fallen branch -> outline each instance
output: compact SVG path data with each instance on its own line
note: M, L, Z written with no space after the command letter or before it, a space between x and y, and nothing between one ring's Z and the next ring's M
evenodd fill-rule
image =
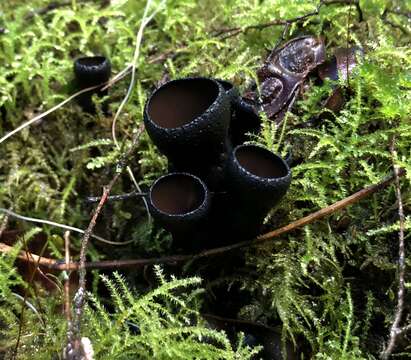
M85 268L87 250L89 241L97 221L99 215L114 185L124 170L127 166L127 160L131 153L136 147L139 138L144 129L144 125L141 125L134 137L132 144L119 162L119 166L116 174L107 186L105 186L100 201L95 210L91 220L87 228L81 241L80 260L78 264L79 278L79 286L74 299L74 307L73 320L69 322L68 335L69 339L66 350L67 359L82 359L83 350L81 344L81 324L85 301L86 293L86 266ZM69 268L68 263L63 269L67 271Z
M391 151L395 179L394 183L396 195L398 203L398 212L400 224L399 233L399 280L397 296L397 303L394 320L391 327L389 340L387 346L381 354L381 358L384 360L388 359L396 346L398 336L401 331L400 325L404 309L405 279L405 239L404 235L405 225L405 219L399 178L400 168L394 163L397 159L397 153L395 149L395 137L393 137L390 146L390 153Z
M66 318L67 322L70 323L71 319L70 295L70 277L71 273L68 269L65 274L64 289L64 311ZM66 231L64 235L65 247L65 263L68 264L71 262L70 257L70 232Z
M157 258L118 260L111 260L91 262L84 263L85 269L102 269L132 267L142 267L147 265L162 264L173 264L222 254L230 251L263 243L307 225L349 206L357 202L370 195L379 191L391 183L396 178L393 173L377 184L371 185L355 193L350 196L320 210L308 215L285 226L259 236L253 240L240 242L232 245L206 250L194 255L174 255ZM60 261L46 258L41 258L39 264L47 268L57 270L79 270L79 262L73 262L65 265L64 261ZM13 248L0 242L0 252L6 253L11 252ZM19 253L17 257L24 260L26 259L25 253ZM400 169L398 173L399 177L405 175L405 169ZM33 254L33 260L39 258Z

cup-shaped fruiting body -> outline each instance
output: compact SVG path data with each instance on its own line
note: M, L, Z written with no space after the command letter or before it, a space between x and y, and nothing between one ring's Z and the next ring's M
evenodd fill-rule
M78 83L84 88L98 85L108 81L111 75L111 64L108 58L101 56L92 56L90 57L82 57L75 60L74 65L74 72Z
M233 105L234 110L232 119L230 127L230 136L232 145L235 146L239 145L250 139L249 138L249 134L258 134L261 129L261 119L257 113L253 106L246 102L243 98L239 97L237 101Z
M145 105L144 118L145 126L149 135L158 148L173 164L175 169L197 173L195 169L200 166L204 168L220 161L220 155L226 151L226 141L230 118L230 98L220 83L213 79L207 78L186 78L171 81L157 89L150 97Z
M90 57L82 57L75 60L74 65L74 72L77 85L79 89L83 89L105 83L110 79L111 73L111 64L108 58L101 56L94 56ZM101 97L106 96L108 92L107 91L100 91L100 87L80 96L78 102L85 112L95 113L95 106L92 101L92 94L96 93ZM104 105L106 108L107 104Z
M176 246L187 249L192 249L197 248L200 244L193 243L198 239L202 230L206 223L210 207L210 194L208 189L204 182L199 178L193 175L186 173L171 173L161 177L154 182L149 191L148 200L149 210L155 221L172 234Z
M235 193L235 196L241 198L249 204L254 204L254 207L263 209L267 211L277 204L287 191L291 181L291 171L288 165L282 158L263 147L255 145L239 145L233 151L228 161L226 170L231 192Z
M280 157L262 147L254 145L240 145L233 150L227 162L225 170L225 185L227 192L220 208L216 210L215 222L219 226L223 226L226 230L226 239L231 242L241 239L245 240L253 238L260 232L264 219L268 213L280 200L288 190L291 179L291 172L287 163ZM220 223L220 218L224 216L224 223Z
M248 140L247 134L252 133L259 133L261 125L261 120L253 107L242 99L238 90L231 82L224 80L216 79L224 88L231 101L232 115L229 130L229 142L230 146L236 146Z
M237 101L240 95L238 89L230 82L226 80L219 79L215 79L223 88L226 92L229 97L230 97L230 101L233 103Z

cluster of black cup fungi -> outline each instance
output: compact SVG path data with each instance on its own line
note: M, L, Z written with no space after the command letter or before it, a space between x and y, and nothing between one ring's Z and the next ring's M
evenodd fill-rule
M195 77L173 80L156 89L147 100L144 111L145 128L153 142L168 159L168 173L156 180L151 186L147 195L148 206L153 219L172 234L174 247L188 251L193 251L243 240L251 239L259 233L265 217L285 194L291 182L291 171L286 161L266 148L244 142L248 140L247 134L259 132L260 120L254 109L240 97L238 90L228 81L202 77ZM81 89L109 81L111 70L110 62L103 56L77 59L74 66L76 78ZM94 112L95 108L91 98L92 92L87 92L80 98L79 103L85 111ZM96 89L100 97L106 94Z

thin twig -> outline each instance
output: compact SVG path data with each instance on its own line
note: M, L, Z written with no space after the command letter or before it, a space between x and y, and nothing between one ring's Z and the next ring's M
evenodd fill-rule
M107 202L114 201L120 201L125 200L131 198L138 197L142 196L143 197L147 195L147 193L134 191L132 192L126 193L124 194L112 195L107 198ZM101 197L91 197L91 196L86 198L86 203L95 203L99 202L100 198Z
M131 80L126 94L119 107L116 112L112 122L112 136L115 146L120 149L116 134L116 126L117 120L125 105L129 99L133 90L135 83L137 62L139 58L142 41L145 28L148 24L159 11L164 3L164 0L160 3L154 11L148 16L148 12L150 8L152 0L147 0L142 19L141 24L136 37L136 43L132 62L131 67ZM141 190L130 167L127 165L127 171L134 185L138 192L141 192ZM151 219L147 201L143 196L143 201L146 209L149 220Z
M4 208L0 208L0 212L2 212L14 218L25 221L34 223L38 223L52 226L79 233L84 234L85 232L84 230L71 226L47 220L42 219L23 216L12 211ZM91 236L95 239L101 242L112 245L125 245L132 242L132 240L125 242L120 243L111 241L103 238L99 236L92 234Z
M82 353L83 352L81 344L81 325L84 308L86 292L86 257L89 241L97 221L99 215L114 185L127 165L127 160L137 144L140 136L143 130L141 126L139 130L135 135L132 143L129 149L125 152L119 165L116 174L107 186L104 187L100 201L95 210L91 220L87 228L81 241L80 258L78 267L79 275L79 286L74 299L74 304L73 321L69 322L68 336L69 338L68 344L66 349L67 359L81 359ZM69 270L69 266L66 262L65 271Z
M104 83L91 87L83 89L75 93L58 104L46 111L25 122L15 129L3 136L0 140L0 144L9 138L32 124L48 115L62 107L68 103L82 94L100 88L100 91L106 90L108 88L112 86L116 83L121 80L131 72L131 65L128 65L125 69L108 81ZM162 56L157 56L151 60L149 60L149 63L153 63L165 60L167 57ZM172 53L171 51L167 53ZM102 84L103 86L101 89Z
M70 277L71 273L67 265L66 270L64 288L64 311L66 318L67 322L70 323L71 319L70 295ZM65 263L68 264L70 263L70 232L66 231L64 235L65 245Z
M232 245L206 250L194 255L174 255L157 258L141 259L115 260L88 262L84 264L86 269L102 269L132 267L142 267L147 265L162 264L173 264L223 254L230 251L263 243L307 225L349 206L378 191L384 188L394 180L394 175L390 175L378 183L367 187L355 193L350 196L320 210L282 227L275 230L259 236L253 240L240 242ZM75 262L70 263L69 266L63 262L52 259L48 259L42 258L40 265L55 270L79 270L79 263ZM0 242L0 253L6 253L11 252L13 248ZM405 173L405 169L400 169L398 176L403 176ZM16 257L24 259L24 254L20 253ZM33 253L33 259L38 258Z
M81 242L79 269L79 287L74 298L74 306L73 321L69 323L70 327L68 330L69 341L67 347L67 351L68 359L82 359L83 350L79 348L81 343L81 324L84 307L86 291L86 271L85 266L88 243L97 221L97 219L114 184L117 180L120 174L121 173L117 173L108 186L104 188L102 197L85 232ZM67 271L68 266L66 266Z
M380 357L384 360L388 359L391 355L396 345L400 330L400 325L404 308L405 280L405 241L404 236L405 224L405 220L399 177L400 167L395 163L398 157L395 148L395 135L390 144L390 153L391 151L395 179L394 183L398 206L398 212L400 225L399 232L399 273L397 299L397 303L394 320L391 327L389 340L387 345Z
M15 129L11 131L1 138L0 139L0 144L15 134L19 132L25 128L29 126L35 122L43 118L53 112L57 110L69 102L77 97L82 94L96 89L100 87L101 85L102 84L83 89L75 93L61 102L50 109L44 112L25 122Z

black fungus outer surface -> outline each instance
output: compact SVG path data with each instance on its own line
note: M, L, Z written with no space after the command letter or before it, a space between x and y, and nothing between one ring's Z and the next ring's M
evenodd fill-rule
M165 229L174 235L178 235L186 233L189 233L206 222L210 210L211 202L210 193L205 183L199 178L191 174L185 173L170 173L157 179L150 188L148 196L148 205L150 213L155 221L156 221ZM200 184L204 192L204 198L201 204L196 208L188 213L180 214L171 214L163 212L155 206L151 195L156 185L167 177L171 177L172 176L186 176L193 179Z
M268 211L279 202L286 193L290 185L291 179L291 171L287 163L280 157L260 146L254 145L239 145L233 150L227 163L226 172L227 180L230 187L230 192L232 192L236 198L240 199L249 207L257 209L261 209L261 211ZM286 170L285 176L277 177L261 177L254 174L247 170L241 165L236 157L236 152L240 149L245 147L257 149L264 152Z
M247 133L259 133L261 126L261 120L260 118L252 106L243 100L240 95L238 88L233 84L227 80L215 79L217 81L222 85L230 99L232 111L232 115L230 123L229 134L229 148L243 143L248 140Z
M230 82L226 80L219 79L215 79L224 89L229 97L230 97L230 101L233 103L237 102L240 96L240 94L237 88Z
M226 150L226 141L231 115L230 97L220 83L212 79L206 78L184 78L170 81L155 91L153 93L146 103L144 113L144 121L147 132L154 143L163 154L180 169L186 164L218 161L220 154ZM198 79L213 82L218 89L218 93L213 103L200 115L187 124L172 128L165 128L158 125L150 118L148 109L152 100L156 95L160 91L165 87L187 81L197 81ZM191 167L187 165L187 170Z
M109 59L105 57L101 56L95 56L91 57L84 57L76 59L74 63L74 73L77 81L79 85L83 88L95 86L106 82L110 79L111 73L111 64Z

